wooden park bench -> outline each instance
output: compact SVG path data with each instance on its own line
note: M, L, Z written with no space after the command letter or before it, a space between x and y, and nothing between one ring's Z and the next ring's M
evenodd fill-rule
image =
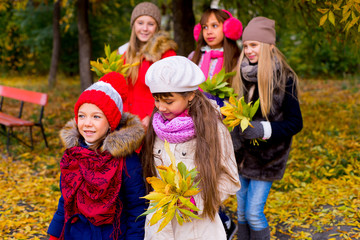
M7 137L6 142L6 149L9 154L10 136L15 138L25 145L33 149L34 146L32 132L32 127L36 126L40 127L45 143L46 147L48 147L43 124L42 125L42 120L44 112L44 108L47 103L48 99L48 95L45 93L43 93L32 91L5 86L0 85L0 94L1 98L0 103L0 124L3 130L4 135ZM39 117L37 122L22 119L22 115L24 106L24 103L30 103L37 104L41 106ZM14 99L20 102L20 108L17 117L3 112L3 108L4 98ZM30 138L31 144L28 144L23 140L16 136L12 129L18 127L28 127L30 132Z

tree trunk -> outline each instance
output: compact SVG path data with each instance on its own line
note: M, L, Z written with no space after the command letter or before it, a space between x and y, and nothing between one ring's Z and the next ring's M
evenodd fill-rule
M50 70L48 81L48 85L50 89L54 87L56 83L56 77L59 60L60 54L61 39L60 34L60 23L59 25L60 17L60 10L61 0L59 0L54 2L53 17L53 43L52 54Z
M195 23L195 19L192 7L194 2L191 0L172 0L172 8L174 24L174 39L177 43L179 47L177 54L187 57L190 52L194 50L195 46L195 42L193 36L193 30Z
M89 4L89 0L78 0L77 5L77 9L78 19L77 23L78 27L78 31L79 53L79 65L80 75L81 87L82 91L89 87L93 83L92 74L90 70L91 48L92 50L91 42L91 38L89 29L88 12Z

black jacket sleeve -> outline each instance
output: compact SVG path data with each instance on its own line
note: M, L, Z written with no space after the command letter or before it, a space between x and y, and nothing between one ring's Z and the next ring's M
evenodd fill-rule
M283 121L271 122L272 134L270 139L289 138L301 131L303 127L303 121L297 94L296 95L296 91L295 84L293 87L293 79L289 77L286 87L286 91L284 99L283 108L282 110L284 115Z

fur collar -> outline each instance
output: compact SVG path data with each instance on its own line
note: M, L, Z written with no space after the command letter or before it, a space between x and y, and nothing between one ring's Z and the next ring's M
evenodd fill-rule
M145 131L139 118L136 116L129 113L123 113L122 117L120 122L121 128L111 133L106 137L100 150L103 151L107 150L112 156L117 157L124 157L131 154L141 146L145 133ZM75 119L71 119L73 120L68 121L60 132L60 137L63 143L66 148L70 148L75 146L79 146L79 142L80 134L77 128Z
M140 51L142 56L144 56L145 60L152 62L155 62L161 59L162 55L168 50L172 50L176 51L178 47L175 41L171 40L168 33L162 31L158 31L160 32L155 33L153 37L142 47Z

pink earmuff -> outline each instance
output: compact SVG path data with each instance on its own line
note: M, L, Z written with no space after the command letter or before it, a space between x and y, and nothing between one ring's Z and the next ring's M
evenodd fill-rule
M230 18L225 20L223 26L223 30L225 37L226 37L235 41L239 39L240 39L241 35L242 35L243 27L241 21L233 17L231 13L228 11L223 9L222 11L226 12L229 16ZM201 26L199 22L198 24L196 24L193 31L194 38L197 42L198 41L200 33L201 33Z

